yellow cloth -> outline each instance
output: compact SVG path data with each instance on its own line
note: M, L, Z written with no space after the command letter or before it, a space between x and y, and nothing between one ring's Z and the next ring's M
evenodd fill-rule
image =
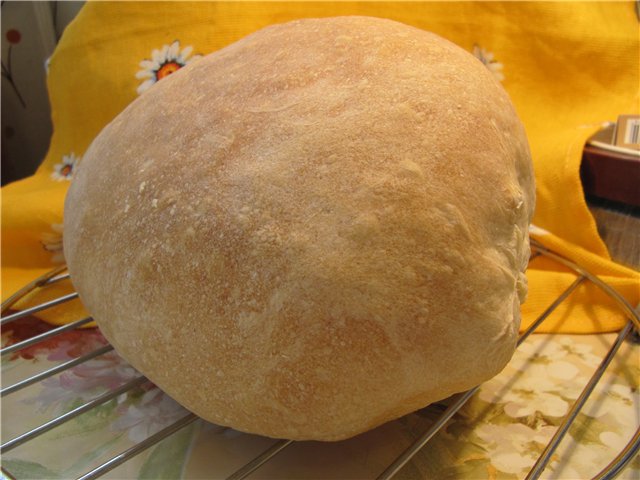
M357 14L386 17L434 32L483 58L488 67L501 78L527 128L536 170L538 199L534 224L552 233L536 238L603 277L634 305L640 300L638 273L612 262L584 200L578 172L584 140L603 122L615 119L619 113L639 113L639 28L633 2L580 3L460 2L415 3L411 2L193 2L89 2L65 32L50 62L48 84L55 132L46 159L33 177L5 187L2 192L2 299L52 267L59 244L63 200L70 181L66 179L100 130L157 77L185 62L218 49L266 25L298 18ZM540 331L589 332L619 330L625 318L594 285L584 284L544 325ZM524 325L529 324L576 277L554 261L536 258L529 272L530 296L523 308ZM45 319L59 324L81 315L75 311L61 316L43 315Z

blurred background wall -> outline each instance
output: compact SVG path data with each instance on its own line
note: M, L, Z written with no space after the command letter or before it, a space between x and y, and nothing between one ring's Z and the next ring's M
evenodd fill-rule
M85 1L14 1L6 0L1 2L1 52L2 58L1 117L1 176L3 185L15 180L29 176L35 171L47 152L52 130L49 104L46 87L46 61L52 53L66 26L75 16Z

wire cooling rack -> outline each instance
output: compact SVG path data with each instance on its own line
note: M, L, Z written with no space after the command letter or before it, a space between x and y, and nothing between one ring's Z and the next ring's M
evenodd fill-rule
M575 281L552 302L549 306L519 338L518 346L524 342L567 297L583 282L592 282L613 299L630 320L620 332L599 365L526 477L527 480L539 478L559 445L626 338L640 331L640 320L637 312L611 287L579 266L532 240L532 259L540 255L550 258L570 268L576 275ZM28 442L78 416L144 384L148 381L144 376L138 376L114 389L96 397L57 417L24 433L3 442L0 446L0 454L5 454L9 451ZM378 480L391 479L432 439L477 391L479 386L456 396L435 422L425 431L400 455L379 474ZM195 415L189 413L173 423L80 476L81 480L98 478L185 427L198 419ZM113 346L105 345L89 353L23 379L9 386L2 385L0 396L4 397L24 388L70 369L113 350ZM594 479L610 479L616 477L640 451L640 426L630 440ZM229 476L228 480L238 480L246 478L294 443L290 440L279 440ZM3 315L21 298L36 289L46 287L69 278L63 265L26 286L1 305ZM93 320L88 317L48 331L0 350L2 356L19 351L89 323ZM21 318L53 307L77 298L78 293L72 293L36 306L3 316L0 321L2 326ZM3 467L2 474L8 478L15 478L12 473Z

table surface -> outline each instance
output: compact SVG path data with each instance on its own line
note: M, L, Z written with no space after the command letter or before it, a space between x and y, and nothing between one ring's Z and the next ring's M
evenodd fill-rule
M443 479L476 478L507 479L524 477L616 337L609 335L532 335L521 346L502 374L482 385L478 393L403 470L397 478L434 478ZM149 386L123 395L3 455L2 466L18 478L76 478L186 414L185 410L154 386ZM640 345L627 340L552 460L545 477L568 479L590 478L616 456L640 423ZM445 401L346 441L332 443L296 442L251 477L269 479L295 478L352 479L374 478L431 424L443 409ZM199 420L107 474L105 478L224 478L274 443L273 439L242 433ZM138 375L113 351L61 374L2 398L2 438L4 442ZM4 386L101 346L106 342L95 328L62 334L54 339L3 358L2 374ZM8 344L46 328L33 317L17 322L15 328L3 330L3 344ZM635 459L620 478L640 479L640 460Z

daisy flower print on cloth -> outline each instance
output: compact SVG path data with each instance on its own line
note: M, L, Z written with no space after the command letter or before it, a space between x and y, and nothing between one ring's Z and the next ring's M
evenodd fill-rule
M176 71L191 62L201 57L201 55L195 55L191 56L193 49L191 45L181 48L180 41L176 40L170 45L164 45L160 50L154 49L151 54L151 59L142 60L139 65L143 69L136 73L136 78L141 79L146 79L136 88L139 95L148 89L158 81Z
M503 64L495 60L494 53L490 52L476 44L475 44L473 48L473 55L481 61L492 73L500 82L504 80L503 68Z
M42 233L40 238L43 248L47 251L51 253L51 261L55 264L61 264L65 262L63 247L63 224L51 224L51 231Z
M73 152L67 155L63 155L62 162L54 165L53 170L51 176L54 180L61 181L66 180L70 181L75 173L76 168L80 161L82 157L76 156Z

